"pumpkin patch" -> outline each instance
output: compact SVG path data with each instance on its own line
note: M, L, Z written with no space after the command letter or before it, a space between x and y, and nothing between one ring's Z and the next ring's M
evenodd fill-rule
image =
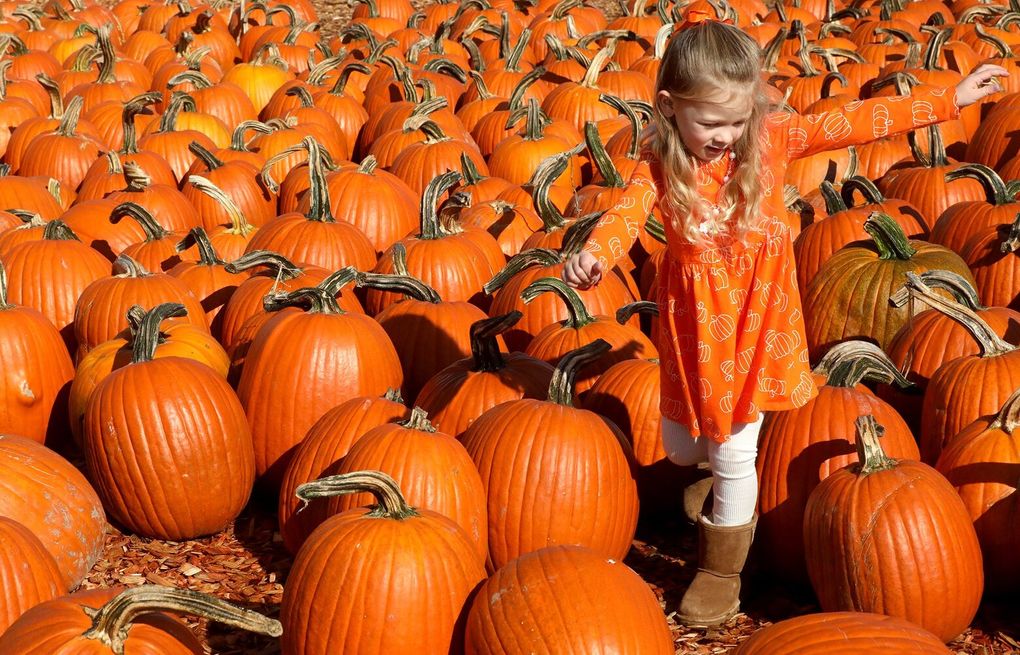
M1020 6L1016 0L351 0L217 0L9 0L0 19L0 654L377 654L660 653L1017 652L1020 513ZM760 312L735 315L709 302L676 307L668 286L691 266L663 195L666 174L655 170L659 204L634 194L665 115L656 81L670 38L705 19L737 26L762 47L761 76L772 113L805 115L835 141L859 102L910 94L944 94L985 62L1006 68L995 93L930 127L925 103L911 105L915 130L889 135L888 104L868 116L873 143L803 152L792 134L790 167L757 171L779 215L762 229L762 251L784 250L787 289L754 283L772 310L801 294L804 312L783 312L800 330L769 329ZM745 575L744 610L716 631L683 625L677 605L699 567L693 531L680 510L693 468L673 465L664 449L662 419L676 413L665 385L687 376L669 356L681 351L774 397L796 394L802 406L766 414L758 444L755 542ZM571 257L600 245L595 234L622 206L642 211L594 285L576 289L562 277ZM723 349L760 329L771 357L801 360L800 385L768 376L754 348ZM683 392L737 417L749 400L717 393L706 377ZM681 314L699 322L697 338L670 340L672 322ZM740 307L741 291L713 267L710 284Z

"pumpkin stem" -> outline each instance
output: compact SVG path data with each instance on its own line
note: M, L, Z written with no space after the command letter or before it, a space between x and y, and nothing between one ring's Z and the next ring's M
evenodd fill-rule
M898 259L904 261L911 259L918 252L911 245L899 224L886 214L877 211L871 213L864 224L864 229L872 238L879 253L879 259L884 260Z
M612 94L602 93L599 97L599 101L609 105L625 116L629 121L631 132L631 142L626 154L626 158L632 160L637 160L640 150L640 136L642 129L642 122L635 109L630 103ZM610 182L606 186L617 187L623 186L622 180L620 184ZM605 178L605 174L603 171L603 177ZM606 178L608 183L610 178ZM615 176L619 177L618 172Z
M295 265L282 255L268 250L255 250L245 254L225 265L225 270L230 273L236 273L248 270L257 266L266 266L273 272L273 276L283 280L292 280L303 273L303 269Z
M376 518L384 518L402 520L418 516L417 510L409 505L401 492L398 484L392 477L380 471L362 471L331 476L300 485L295 492L296 497L302 501L301 512L313 499L365 492L371 493L375 498L377 503L367 515Z
M163 321L171 318L187 316L187 311L184 305L180 303L161 303L145 314L138 327L132 347L132 363L140 363L154 360L156 349L160 342L160 326Z
M334 294L328 292L321 287L307 287L284 293L278 293L274 295L268 295L264 298L263 307L268 312L276 312L288 307L299 307L305 309L308 313L329 314L345 314L344 310L338 304Z
M858 475L863 477L881 471L893 469L897 466L897 461L888 457L884 452L879 440L884 432L884 428L877 421L873 415L868 414L858 417L855 422L856 432L856 443L858 462L853 465L853 471Z
M844 199L829 180L824 180L819 184L819 189L824 201L827 214L831 216L839 212L846 211L848 207Z
M525 94L530 87L546 73L546 68L542 66L538 66L523 76L512 91L507 104L508 111L512 114L524 106L523 101ZM516 123L516 119L511 124Z
M59 124L55 131L60 135L66 137L71 137L76 136L77 128L83 105L83 98L80 96L76 96L69 101Z
M127 255L121 254L115 260L112 268L116 271L122 271L121 275L132 278L138 278L147 276L151 274L143 265Z
M43 232L43 239L48 241L53 240L80 241L80 239L68 225L59 219L55 219L46 223Z
M543 223L543 231L550 234L564 228L570 223L548 196L553 184L564 172L572 159L580 153L584 146L580 144L570 150L547 157L537 167L531 179L532 195L535 209Z
M6 269L1 260L0 263L0 311L5 311L15 307L8 302L8 279Z
M918 277L922 282L932 288L948 291L953 297L955 301L975 312L987 309L980 302L977 292L970 282L957 273L944 270L933 270L920 273ZM910 292L906 285L891 295L890 303L899 308L910 299Z
M308 193L309 201L309 208L305 216L310 220L328 223L336 222L332 212L324 168L325 162L324 152L314 138L309 136L302 139L302 147L308 150L308 170L310 185Z
M552 277L545 277L534 281L522 291L521 296L525 303L529 304L540 295L547 292L553 292L566 304L568 312L568 318L561 323L565 327L577 330L596 321L587 309L579 294L558 278Z
M332 273L319 283L318 287L334 298L348 285L357 281L359 273L355 267L351 266L347 266Z
M135 117L144 112L148 106L157 102L162 98L158 92L149 92L138 95L127 102L122 111L122 122L123 136L121 154L134 154L138 153L137 140L137 132L135 124Z
M401 426L410 429L430 433L436 433L437 430L428 419L427 411L416 405L411 411L411 415L407 420L397 423Z
M387 274L364 272L358 275L357 286L399 293L417 301L438 304L443 301L435 290L417 278L406 274Z
M92 627L81 637L103 643L114 653L123 654L132 621L151 612L166 611L199 616L231 626L271 637L279 637L283 630L280 622L206 594L194 591L153 585L143 585L123 591L90 615L92 619Z
M917 142L917 130L909 132L907 136L909 145L915 160L922 166L927 168L942 167L948 167L949 163L939 125L929 125L927 128L929 139L929 154L925 155L921 150Z
M342 69L329 93L336 96L344 95L345 90L352 74L356 72L367 76L371 74L371 68L360 62L351 62Z
M644 313L655 317L659 316L659 309L657 303L650 301L636 301L625 305L617 310L615 317L617 322L622 325L627 323L636 313Z
M1012 434L1020 425L1020 389L1018 389L1011 394L1004 404L989 426L992 429L997 429L1001 430L1007 434Z
M615 52L617 40L612 38L592 59L591 63L586 70L585 74L580 82L580 86L587 88L597 89L598 78L601 72Z
M826 385L831 387L852 388L865 380L897 385L902 388L914 386L896 367L889 357L875 344L858 340L852 340L833 345L812 372L826 377Z
M195 189L218 202L230 217L231 223L230 233L242 236L246 236L257 228L248 223L244 213L232 198L206 178L198 175L190 175L187 180ZM191 145L197 145L194 141Z
M188 94L181 91L173 91L170 102L161 117L159 127L157 131L161 133L176 131L177 117L181 111L194 112L196 109L196 104L193 98Z
M867 204L877 204L885 201L885 197L873 182L865 176L856 175L849 178L843 182L840 193L843 203L846 208L854 207L853 196L855 191L859 192L865 200Z
M1020 245L1020 213L1019 211L1013 222L1009 227L1006 237L1000 246L1000 252L1006 254L1016 252ZM1000 226L1000 232L1003 230Z
M206 167L210 172L224 166L224 162L214 154L197 141L192 141L188 147L189 151L197 157ZM190 176L193 178L196 176Z
M470 326L470 338L473 364L472 371L477 372L494 372L504 369L506 364L496 339L497 335L504 333L518 322L523 315L521 311L515 310L502 315L477 321Z
M945 181L950 182L965 178L976 179L981 183L986 193L988 203L998 206L1014 202L1013 198L1009 193L1006 185L999 175L992 169L987 166L976 163L971 163L953 169L945 174Z
M97 84L110 84L116 82L114 74L116 60L116 56L111 38L111 28L109 24L105 24L98 28L96 35L96 41L102 56L97 79Z
M176 249L180 252L188 249L194 244L197 248L199 253L199 265L208 266L224 265L225 263L217 254L214 247L209 239L208 235L203 227L198 226L191 229L185 237L177 244Z
M566 259L575 254L580 252L586 244L592 231L605 212L599 211L578 218L572 223L565 233L561 249L561 261Z
M1005 341L982 319L972 310L961 304L947 299L936 293L922 281L919 275L912 272L906 273L907 281L902 289L893 294L890 301L896 307L901 306L911 299L915 299L941 312L964 327L978 343L983 357L992 357L1002 355L1013 351L1015 347Z
M232 133L230 150L241 152L249 152L245 135L249 130L254 131L260 134L270 134L273 130L271 127L259 121L251 120L247 120L242 122L236 127Z
M584 127L584 134L585 142L591 155L593 163L603 179L602 187L611 188L624 188L626 184L606 150L598 132L595 122L587 121Z
M427 186L422 197L420 205L420 231L418 238L425 240L436 240L448 235L448 231L440 224L438 208L439 198L461 180L460 174L454 171L449 171L435 177Z
M137 192L142 191L151 186L152 180L145 170L135 162L131 161L123 162L124 177L126 184L125 191L132 192Z
M165 238L172 233L162 227L149 211L139 204L132 202L124 202L114 208L111 212L110 219L115 223L125 216L130 217L140 224L146 236L146 241L149 242Z
M58 120L64 115L64 104L59 85L54 80L43 73L39 73L36 77L37 81L46 91L49 96L51 111L50 117Z
M605 340L600 338L584 346L567 353L560 359L555 368L548 392L548 401L569 407L573 407L574 381L577 373L580 368L604 355L611 350L611 345Z
M517 254L510 259L501 271L497 272L483 287L484 292L490 296L501 288L511 279L522 271L536 265L548 266L561 262L561 257L557 251L548 249L534 248Z

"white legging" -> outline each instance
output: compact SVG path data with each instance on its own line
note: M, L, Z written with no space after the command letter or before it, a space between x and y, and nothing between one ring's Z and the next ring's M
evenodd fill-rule
M690 466L707 461L713 476L713 508L711 523L720 526L744 525L753 519L757 499L758 485L755 465L758 437L761 426L761 419L753 423L734 424L733 433L726 442L718 443L705 437L693 438L686 427L674 421L662 418L662 436L664 448L670 461L679 466Z

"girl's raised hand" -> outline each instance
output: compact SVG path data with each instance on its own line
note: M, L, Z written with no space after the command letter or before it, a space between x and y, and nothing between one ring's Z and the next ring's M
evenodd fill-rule
M563 281L569 286L573 288L586 289L600 281L602 276L602 264L589 252L583 251L571 256L565 263L562 274Z
M962 108L970 105L1003 90L996 78L1009 76L1009 72L1001 66L989 64L981 64L956 86L956 97L957 105Z

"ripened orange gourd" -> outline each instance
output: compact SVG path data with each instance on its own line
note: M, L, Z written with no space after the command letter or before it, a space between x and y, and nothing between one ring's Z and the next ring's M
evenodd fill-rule
M470 538L456 522L432 511L409 507L393 479L381 472L367 471L334 476L301 486L297 494L304 500L368 491L376 498L374 507L354 509L328 518L307 540L295 560L284 593L281 615L284 632L282 644L283 655L333 655L340 643L348 653L398 653L413 643L416 654L439 655L462 652L464 616L471 593L486 576ZM393 593L393 583L400 579L401 593Z
M297 448L288 466L281 486L278 505L278 519L284 546L292 553L296 553L309 534L328 517L327 511L329 503L325 500L314 500L306 504L301 503L294 494L301 484L336 474L344 457L359 438L375 427L409 418L411 410L403 404L398 391L390 390L380 397L359 397L343 402L327 412L310 428Z
M0 375L0 433L17 434L38 442L63 438L62 429L67 424L62 395L74 374L74 369L64 341L56 328L45 316L35 309L13 305L9 301L7 291L7 271L0 261L0 358L3 362Z
M465 655L500 655L510 653L539 653L545 655L564 652L590 653L611 652L621 655L667 655L674 652L673 639L656 598L644 581L623 563L582 547L558 545L527 553L502 567L481 586L473 600L467 622ZM589 586L597 579L597 593ZM563 598L570 598L572 602L562 603Z
M327 280L329 291L320 287L303 289L270 298L266 306L276 312L259 329L249 348L236 390L248 416L255 447L257 473L269 488L278 488L294 448L304 437L309 428L326 412L340 403L355 397L382 395L388 389L401 387L402 378L401 364L393 344L380 325L364 314L342 311L335 298L336 291L355 279L354 269L342 269L335 285ZM279 394L289 389L305 389L309 393L292 395L287 413L279 411Z
M94 589L60 597L38 605L25 614L0 637L0 652L22 655L51 655L55 653L88 653L92 655L116 655L135 652L153 655L180 655L203 652L203 645L184 623L165 614L169 612L190 614L225 623L233 627L275 637L280 635L280 623L250 610L244 609L203 593L153 585L130 588Z
M131 362L105 376L88 398L83 421L83 449L88 470L109 512L125 527L144 536L175 541L212 534L225 528L245 507L254 482L255 467L250 429L239 401L221 373L191 359L180 357L156 358L162 319L183 314L183 305L165 302L145 314L133 337Z
M38 537L57 564L63 580L62 592L76 588L101 555L107 526L105 512L95 491L80 471L52 450L24 437L0 434L0 515L17 521Z
M823 611L853 611L881 613L903 618L928 630L944 641L950 641L971 624L981 599L984 580L980 547L970 517L952 485L934 469L918 461L887 458L879 441L881 426L872 415L857 418L857 441L858 463L835 472L819 484L809 498L804 517L803 531L809 575Z
M757 631L734 651L734 655L830 655L834 652L871 653L912 653L918 655L949 655L953 652L930 632L908 621L880 614L860 612L827 612L800 616L779 622Z
M17 618L37 604L56 598L65 592L65 581L52 555L47 551L39 537L15 520L0 515L0 540L3 544L0 554L0 589L5 590L0 596L0 635L4 632Z
M630 547L638 518L638 497L631 467L632 456L629 445L617 427L593 412L573 407L573 377L577 369L610 349L608 342L597 340L565 356L557 365L546 400L523 399L500 404L479 417L462 436L463 442L479 470L488 496L489 546L488 568L495 570L523 554L554 544L586 546L606 557L621 559ZM588 475L577 477L575 471L589 471Z

